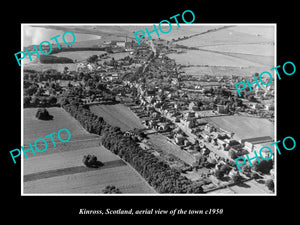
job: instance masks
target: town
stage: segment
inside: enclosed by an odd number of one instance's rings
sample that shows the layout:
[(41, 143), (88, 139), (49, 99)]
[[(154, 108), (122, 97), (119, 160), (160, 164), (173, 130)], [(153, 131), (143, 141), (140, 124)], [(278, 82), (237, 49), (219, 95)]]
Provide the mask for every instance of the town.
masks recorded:
[[(60, 106), (81, 122), (71, 110), (83, 108), (95, 114), (94, 106), (121, 104), (133, 112), (138, 118), (141, 124), (128, 130), (122, 129), (114, 130), (118, 135), (122, 134), (136, 144), (139, 148), (155, 157), (197, 187), (198, 193), (217, 193), (221, 190), (251, 180), (264, 181), (269, 190), (274, 191), (274, 159), (258, 162), (254, 160), (252, 168), (249, 164), (242, 164), (239, 171), (234, 160), (248, 154), (249, 156), (262, 147), (262, 143), (273, 142), (272, 138), (268, 136), (246, 139), (240, 139), (236, 133), (229, 129), (222, 128), (215, 119), (237, 116), (244, 118), (264, 118), (274, 124), (274, 83), (260, 87), (252, 85), (252, 90), (247, 87), (237, 93), (234, 85), (246, 78), (234, 75), (227, 76), (196, 76), (182, 73), (184, 66), (176, 64), (175, 60), (168, 57), (169, 53), (179, 53), (183, 50), (176, 43), (164, 40), (160, 38), (149, 40), (140, 39), (140, 45), (134, 41), (111, 41), (104, 46), (108, 53), (91, 56), (84, 61), (76, 62), (76, 70), (72, 70), (66, 66), (62, 72), (53, 69), (49, 69), (41, 72), (30, 69), (24, 69), (24, 108)], [(97, 133), (97, 128), (87, 122), (82, 122), (84, 128), (91, 133)], [(110, 54), (120, 52), (129, 52), (127, 56), (117, 59)], [(268, 159), (270, 151), (261, 151), (262, 156)], [(113, 144), (103, 141), (104, 147), (110, 149)], [(250, 73), (249, 78), (254, 76)]]

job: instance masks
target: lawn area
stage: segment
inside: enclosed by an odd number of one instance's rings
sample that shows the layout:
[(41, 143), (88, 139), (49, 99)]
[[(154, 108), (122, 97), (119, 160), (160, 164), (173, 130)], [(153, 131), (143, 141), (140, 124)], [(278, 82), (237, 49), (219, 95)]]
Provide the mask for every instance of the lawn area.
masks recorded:
[(234, 138), (239, 139), (251, 138), (265, 136), (269, 136), (273, 138), (274, 138), (274, 124), (266, 119), (262, 118), (258, 118), (241, 116), (233, 115), (235, 116), (227, 116), (215, 117), (207, 118), (208, 121), (225, 130), (230, 131), (235, 133)]
[(132, 130), (130, 129), (139, 128), (144, 128), (144, 127), (141, 123), (139, 117), (136, 116), (128, 107), (121, 104), (110, 105), (106, 105), (100, 104), (98, 105), (94, 105), (90, 106), (90, 110), (95, 114), (102, 117), (108, 123), (113, 126), (118, 126), (123, 131)]
[[(24, 121), (23, 119), (24, 129), (24, 143), (26, 146), (29, 142), (33, 143), (36, 139), (45, 137), (45, 136), (55, 132), (57, 133), (60, 129), (65, 128), (69, 130), (71, 134), (71, 141), (77, 140), (88, 139), (98, 137), (98, 135), (91, 134), (86, 131), (82, 126), (63, 109), (58, 107), (47, 108), (49, 114), (54, 116), (52, 120), (45, 121), (43, 120), (38, 120), (35, 116), (38, 108), (25, 108), (23, 111)], [(64, 137), (65, 132), (62, 132), (61, 135), (62, 139), (67, 139), (67, 133)], [(61, 142), (57, 139), (57, 135), (53, 135), (55, 142)], [(50, 142), (50, 137), (49, 140)]]

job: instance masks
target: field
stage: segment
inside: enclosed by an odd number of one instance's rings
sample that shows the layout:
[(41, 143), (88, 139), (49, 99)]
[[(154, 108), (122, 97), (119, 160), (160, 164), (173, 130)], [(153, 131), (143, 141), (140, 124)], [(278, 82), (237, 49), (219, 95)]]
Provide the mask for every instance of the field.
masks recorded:
[[(79, 123), (67, 113), (64, 109), (56, 107), (48, 108), (49, 114), (54, 116), (53, 120), (47, 121), (39, 120), (35, 118), (35, 114), (37, 110), (36, 108), (26, 108), (23, 110), (24, 114), (24, 144), (27, 144), (29, 142), (33, 143), (37, 138), (42, 137), (54, 132), (58, 132), (59, 129), (65, 128), (69, 130), (71, 134), (71, 140), (85, 139), (98, 138), (98, 135), (88, 133), (87, 131), (83, 129)], [(61, 136), (65, 139), (66, 137)]]
[[(48, 108), (49, 113), (55, 117), (50, 121), (41, 121), (34, 118), (37, 108), (24, 109), (24, 144), (28, 145), (28, 141), (33, 144), (37, 138), (42, 138), (49, 134), (57, 131), (62, 128), (67, 128), (71, 134), (70, 142), (62, 143), (58, 140), (56, 133), (53, 137), (57, 146), (53, 147), (50, 138), (46, 138), (48, 143), (48, 149), (44, 152), (36, 152), (35, 156), (28, 152), (28, 159), (23, 158), (23, 167), (24, 181), (23, 186), (24, 194), (33, 193), (45, 194), (49, 193), (53, 193), (57, 194), (64, 193), (72, 194), (77, 193), (101, 193), (104, 188), (108, 185), (113, 185), (119, 188), (122, 193), (155, 193), (152, 187), (129, 165), (128, 165), (116, 155), (105, 148), (99, 145), (100, 137), (94, 134), (90, 134), (82, 128), (80, 124), (66, 112), (60, 108)], [(105, 165), (97, 169), (87, 168), (82, 164), (82, 157), (86, 154), (94, 154)], [(61, 133), (62, 140), (68, 138)], [(27, 145), (25, 150), (30, 148)], [(38, 148), (43, 150), (43, 147)]]
[[(176, 42), (178, 44), (190, 47), (195, 47), (199, 50), (187, 50), (183, 53), (177, 54), (173, 53), (167, 55), (179, 64), (193, 66), (182, 70), (187, 74), (200, 75), (206, 74), (219, 76), (226, 75), (247, 75), (268, 70), (274, 66), (274, 56), (275, 52), (274, 45), (274, 27), (269, 25), (265, 26), (254, 26), (248, 25), (246, 26), (235, 26), (213, 31), (202, 33), (201, 32), (190, 38)], [(194, 26), (189, 27), (193, 28)]]
[(269, 71), (269, 69), (271, 68), (269, 67), (242, 67), (244, 68), (225, 66), (211, 66), (207, 67), (199, 66), (189, 66), (191, 67), (186, 67), (182, 68), (182, 71), (189, 75), (205, 75), (224, 76), (229, 76), (233, 75), (238, 76), (248, 76), (252, 75), (257, 72), (258, 73), (260, 73), (264, 71), (268, 71), (272, 74), (273, 74), (273, 71)]
[(139, 128), (144, 128), (144, 127), (141, 123), (139, 118), (127, 107), (121, 104), (116, 104), (114, 105), (94, 105), (90, 106), (90, 110), (95, 114), (102, 117), (108, 123), (113, 126), (118, 126), (123, 131), (132, 130), (130, 129)]
[[(179, 44), (191, 47), (199, 47), (215, 45), (237, 44), (253, 44), (270, 43), (271, 39), (264, 38), (263, 36), (258, 36), (251, 33), (239, 32), (241, 31), (234, 30), (232, 27), (224, 29), (214, 32), (210, 32), (200, 35), (184, 40), (178, 42), (178, 45)], [(252, 29), (258, 29), (261, 27), (258, 27), (252, 26)], [(240, 29), (239, 25), (234, 29)], [(272, 30), (270, 30), (270, 33), (272, 33)], [(272, 26), (267, 26), (270, 27)]]
[(207, 120), (213, 124), (215, 124), (219, 127), (225, 130), (230, 131), (235, 133), (234, 138), (239, 139), (251, 138), (265, 136), (269, 136), (273, 138), (274, 140), (274, 125), (269, 121), (267, 119), (250, 117), (238, 116), (233, 115), (235, 116), (229, 116), (215, 117), (207, 118)]
[[(184, 65), (199, 65), (218, 66), (222, 66), (243, 67), (263, 67), (270, 62), (273, 63), (272, 58), (265, 56), (254, 56), (236, 53), (230, 53), (212, 52), (205, 50), (206, 51), (198, 50), (187, 50), (185, 53), (177, 54), (176, 53), (168, 54), (168, 57), (175, 59), (176, 63)], [(271, 67), (273, 64), (271, 64), (269, 70)]]
[(225, 45), (215, 45), (205, 46), (201, 46), (201, 49), (203, 49), (215, 51), (236, 53), (249, 54), (265, 56), (274, 56), (274, 46), (270, 44), (227, 44)]
[[(141, 123), (139, 118), (126, 106), (119, 104), (114, 105), (96, 105), (90, 106), (91, 111), (97, 115), (103, 117), (105, 121), (111, 125), (120, 127), (122, 131), (131, 130), (135, 128), (145, 128)], [(150, 141), (155, 149), (162, 151), (166, 154), (171, 154), (181, 159), (190, 165), (194, 162), (194, 158), (188, 154), (187, 154), (180, 149), (179, 146), (169, 142), (167, 138), (161, 134), (157, 133), (153, 134), (148, 135)]]

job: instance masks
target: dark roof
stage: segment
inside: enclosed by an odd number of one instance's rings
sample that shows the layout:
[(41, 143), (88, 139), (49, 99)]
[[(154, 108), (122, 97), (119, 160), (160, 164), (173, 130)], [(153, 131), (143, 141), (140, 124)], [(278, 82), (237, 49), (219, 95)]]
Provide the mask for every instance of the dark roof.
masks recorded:
[(242, 139), (241, 142), (244, 142), (242, 143), (246, 142), (246, 141), (254, 144), (267, 142), (272, 141), (273, 141), (273, 138), (269, 136), (262, 136), (260, 137), (250, 138), (246, 139)]

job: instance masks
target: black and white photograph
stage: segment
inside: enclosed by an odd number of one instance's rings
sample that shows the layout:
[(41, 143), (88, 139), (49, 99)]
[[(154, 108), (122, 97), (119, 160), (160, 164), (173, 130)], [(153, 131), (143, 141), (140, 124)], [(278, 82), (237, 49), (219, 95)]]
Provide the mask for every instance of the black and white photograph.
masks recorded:
[[(25, 58), (21, 60), (23, 76), (23, 144), (27, 158), (23, 157), (23, 194), (108, 194), (151, 195), (162, 194), (255, 195), (273, 195), (275, 191), (276, 170), (274, 145), (270, 146), (275, 140), (276, 89), (274, 85), (276, 78), (270, 69), (275, 67), (276, 39), (276, 24), (183, 24), (165, 23), (158, 26), (147, 24), (138, 25), (84, 24), (22, 24), (23, 50)], [(69, 134), (70, 141), (62, 143), (58, 138), (67, 139)], [(259, 74), (266, 71), (273, 76)], [(69, 133), (64, 132), (59, 129), (67, 129)], [(29, 143), (35, 146), (31, 151)], [(271, 147), (259, 151), (264, 146)], [(241, 81), (241, 86), (234, 86)]]
[(298, 131), (297, 88), (297, 7), (290, 3), (232, 2), (188, 2), (165, 3), (141, 2), (112, 2), (106, 5), (102, 2), (55, 2), (43, 3), (25, 2), (9, 8), (10, 13), (2, 15), (3, 28), (2, 57), (2, 126), (3, 158), (4, 216), (10, 219), (21, 218), (33, 224), (44, 222), (53, 223), (113, 223), (117, 220), (123, 223), (150, 222), (153, 216), (157, 224), (166, 218), (169, 223), (175, 222), (207, 224), (248, 222), (271, 223), (284, 217), (296, 221), (298, 208), (290, 204), (298, 199), (297, 192), (298, 153), (296, 144)]

